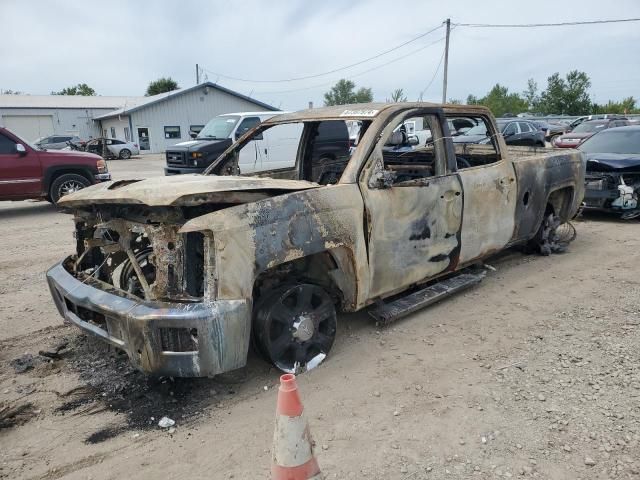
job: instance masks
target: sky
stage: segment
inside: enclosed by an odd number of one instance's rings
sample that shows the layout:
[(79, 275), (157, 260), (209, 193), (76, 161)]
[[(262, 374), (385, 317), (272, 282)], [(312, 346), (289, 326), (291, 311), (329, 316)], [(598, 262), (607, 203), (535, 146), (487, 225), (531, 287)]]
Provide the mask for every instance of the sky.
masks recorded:
[[(447, 17), (454, 23), (542, 23), (640, 17), (640, 0), (538, 0), (525, 2), (420, 0), (402, 3), (378, 0), (289, 0), (195, 1), (63, 0), (0, 0), (0, 17), (3, 25), (0, 46), (0, 89), (16, 90), (31, 94), (45, 94), (79, 83), (87, 83), (101, 95), (143, 95), (149, 82), (165, 75), (174, 78), (182, 88), (196, 83), (196, 63), (204, 69), (203, 78), (288, 111), (306, 108), (309, 101), (322, 106), (324, 93), (340, 78), (349, 78), (359, 86), (371, 87), (376, 101), (386, 101), (394, 90), (402, 87), (409, 100), (441, 101), (442, 95), (444, 28), (383, 56), (354, 67), (313, 78), (290, 82), (257, 82), (311, 76), (345, 67), (390, 49), (440, 25)], [(451, 31), (447, 98), (465, 100), (468, 94), (482, 96), (497, 82), (518, 93), (524, 90), (530, 77), (543, 89), (550, 74), (578, 69), (590, 75), (592, 99), (598, 103), (630, 96), (640, 99), (640, 23), (518, 29), (454, 27)], [(228, 76), (252, 81), (231, 80)]]

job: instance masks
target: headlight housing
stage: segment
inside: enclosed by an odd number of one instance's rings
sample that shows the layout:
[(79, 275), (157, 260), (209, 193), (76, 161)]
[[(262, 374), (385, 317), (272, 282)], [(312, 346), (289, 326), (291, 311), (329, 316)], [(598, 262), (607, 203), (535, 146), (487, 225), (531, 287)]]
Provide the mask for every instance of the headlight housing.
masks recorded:
[(98, 171), (98, 173), (108, 173), (108, 169), (106, 161), (103, 159), (99, 159), (96, 163), (96, 167)]

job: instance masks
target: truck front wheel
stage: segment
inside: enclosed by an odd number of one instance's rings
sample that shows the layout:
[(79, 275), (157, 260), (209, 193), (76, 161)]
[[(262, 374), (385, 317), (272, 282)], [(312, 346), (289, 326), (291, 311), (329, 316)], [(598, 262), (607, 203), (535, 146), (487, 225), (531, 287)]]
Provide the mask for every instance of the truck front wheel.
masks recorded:
[(63, 174), (57, 177), (51, 184), (48, 196), (53, 204), (57, 204), (60, 198), (61, 198), (65, 195), (69, 194), (87, 187), (91, 185), (90, 181), (82, 175), (69, 173), (67, 174)]
[(257, 302), (254, 312), (253, 330), (254, 344), (262, 355), (282, 371), (297, 374), (315, 367), (325, 359), (333, 345), (337, 329), (337, 317), (335, 305), (330, 295), (321, 286), (305, 283), (276, 288), (264, 294)]

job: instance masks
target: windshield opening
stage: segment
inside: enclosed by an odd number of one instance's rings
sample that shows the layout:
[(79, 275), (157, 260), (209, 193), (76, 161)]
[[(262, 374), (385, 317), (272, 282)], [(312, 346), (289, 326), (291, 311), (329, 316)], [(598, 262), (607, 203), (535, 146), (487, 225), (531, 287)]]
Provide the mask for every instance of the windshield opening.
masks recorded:
[(234, 128), (240, 118), (239, 116), (220, 116), (214, 118), (208, 122), (202, 130), (198, 134), (196, 138), (199, 139), (228, 139)]
[(605, 127), (605, 123), (594, 123), (584, 122), (577, 126), (573, 131), (575, 133), (590, 133), (598, 131)]
[(486, 136), (487, 134), (487, 129), (486, 125), (482, 122), (481, 123), (471, 128), (461, 135), (467, 135), (465, 136), (474, 135), (482, 135)]
[(625, 154), (640, 154), (640, 130), (623, 131), (617, 130), (604, 131), (593, 136), (587, 140), (577, 148), (586, 153), (602, 153)]

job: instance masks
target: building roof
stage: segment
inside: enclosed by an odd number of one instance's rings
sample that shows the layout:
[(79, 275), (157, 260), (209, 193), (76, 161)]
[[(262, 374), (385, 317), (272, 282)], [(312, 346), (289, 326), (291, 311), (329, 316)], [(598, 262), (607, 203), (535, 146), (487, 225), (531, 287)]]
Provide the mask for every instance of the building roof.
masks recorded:
[(147, 100), (150, 97), (121, 96), (88, 96), (66, 95), (10, 95), (2, 94), (0, 97), (0, 109), (5, 108), (42, 108), (65, 109), (118, 109), (132, 105), (136, 105)]
[(128, 105), (111, 112), (95, 117), (95, 119), (105, 119), (121, 115), (127, 115), (135, 111), (140, 110), (149, 106), (169, 99), (190, 92), (199, 88), (207, 87), (213, 89), (232, 95), (271, 111), (278, 111), (278, 109), (272, 106), (234, 91), (213, 83), (214, 82), (205, 82), (188, 88), (175, 90), (152, 96), (142, 98), (144, 100), (130, 106)]

